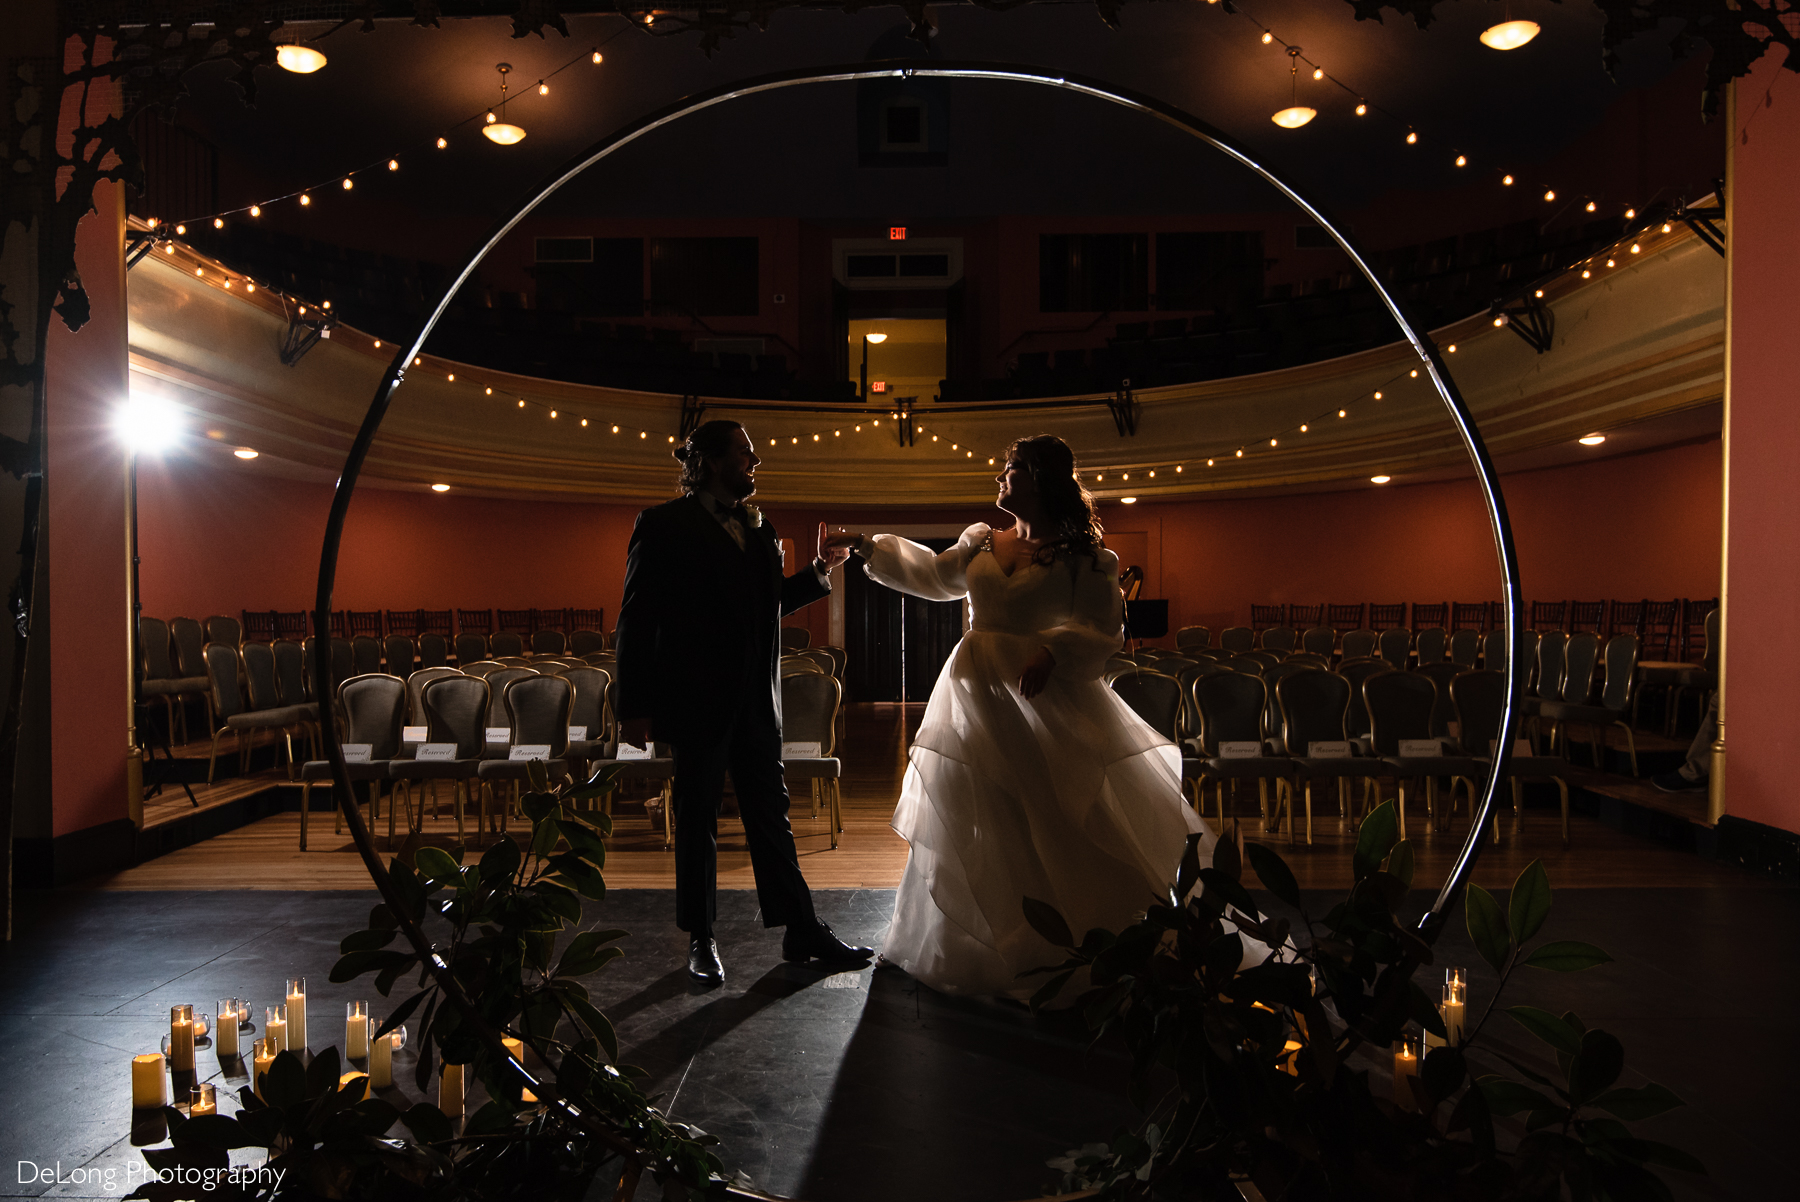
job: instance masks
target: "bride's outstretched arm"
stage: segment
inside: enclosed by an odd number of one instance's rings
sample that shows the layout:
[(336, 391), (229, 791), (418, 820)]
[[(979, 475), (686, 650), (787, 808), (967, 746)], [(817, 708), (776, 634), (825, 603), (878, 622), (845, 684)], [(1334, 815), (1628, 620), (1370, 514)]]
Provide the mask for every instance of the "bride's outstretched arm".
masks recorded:
[(955, 545), (940, 553), (895, 535), (883, 534), (864, 536), (858, 548), (866, 560), (866, 572), (870, 578), (888, 587), (931, 601), (959, 600), (967, 594), (967, 565), (988, 534), (987, 526), (978, 524), (969, 528)]

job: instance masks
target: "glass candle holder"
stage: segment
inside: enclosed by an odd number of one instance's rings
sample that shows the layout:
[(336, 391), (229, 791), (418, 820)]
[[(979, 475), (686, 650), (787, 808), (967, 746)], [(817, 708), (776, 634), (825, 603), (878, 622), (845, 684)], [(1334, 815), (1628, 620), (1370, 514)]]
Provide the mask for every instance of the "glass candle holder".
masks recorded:
[(212, 1042), (210, 1036), (213, 1026), (212, 1016), (205, 1012), (195, 1011), (193, 1019), (193, 1029), (196, 1047), (205, 1046), (211, 1046)]
[(171, 1007), (171, 1018), (169, 1042), (170, 1065), (173, 1071), (190, 1072), (194, 1069), (194, 1015), (191, 1003)]
[(271, 1067), (280, 1049), (273, 1037), (265, 1037), (254, 1040), (252, 1047), (252, 1058), (253, 1071), (252, 1086), (258, 1097), (262, 1096), (261, 1090), (264, 1077)]
[(1409, 1080), (1418, 1076), (1422, 1049), (1418, 1042), (1409, 1037), (1403, 1037), (1396, 1041), (1393, 1059), (1393, 1098), (1396, 1105), (1403, 1110), (1414, 1110), (1418, 1108)]
[(218, 1018), (214, 1041), (216, 1055), (221, 1058), (239, 1056), (240, 1004), (237, 998), (219, 999), (217, 1012)]
[(188, 1106), (189, 1118), (217, 1114), (215, 1085), (209, 1082), (192, 1084), (189, 1091)]
[(1461, 967), (1451, 967), (1446, 970), (1446, 1000), (1450, 1000), (1452, 992), (1456, 1002), (1467, 1005), (1467, 978), (1466, 969)]
[(266, 1008), (264, 1029), (266, 1038), (272, 1041), (272, 1045), (277, 1052), (288, 1049), (288, 1035), (287, 1008), (285, 1004)]
[(369, 1026), (368, 1005), (367, 1001), (352, 1001), (346, 1004), (346, 1028), (345, 1053), (348, 1058), (356, 1060), (366, 1059), (369, 1054)]
[(1440, 1010), (1446, 1029), (1446, 1042), (1451, 1046), (1458, 1046), (1462, 1042), (1466, 1010), (1464, 989), (1453, 982), (1447, 981), (1444, 990)]
[(287, 1029), (287, 1050), (302, 1051), (308, 1049), (308, 1036), (306, 982), (304, 977), (287, 979), (285, 989), (285, 998)]
[(134, 1056), (132, 1063), (132, 1104), (135, 1109), (160, 1108), (168, 1102), (166, 1059), (160, 1052)]

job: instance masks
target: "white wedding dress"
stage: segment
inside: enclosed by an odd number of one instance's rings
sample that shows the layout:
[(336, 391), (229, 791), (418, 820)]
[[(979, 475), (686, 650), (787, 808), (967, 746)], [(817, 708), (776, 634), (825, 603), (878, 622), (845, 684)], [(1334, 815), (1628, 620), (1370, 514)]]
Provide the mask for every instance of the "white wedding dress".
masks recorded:
[[(1057, 907), (1077, 939), (1096, 926), (1117, 932), (1168, 891), (1190, 832), (1206, 832), (1201, 851), (1208, 863), (1214, 838), (1186, 803), (1181, 789), (1179, 752), (1132, 711), (1101, 679), (1106, 659), (1121, 647), (1122, 607), (1116, 554), (1060, 556), (1051, 564), (1026, 563), (1008, 577), (991, 552), (991, 528), (977, 523), (941, 555), (894, 535), (872, 535), (866, 552), (868, 576), (885, 585), (934, 602), (969, 598), (971, 625), (943, 668), (912, 749), (893, 825), (911, 847), (883, 956), (942, 993), (1029, 997), (1046, 978), (1018, 974), (1065, 958), (1026, 923), (1021, 902), (1029, 895)], [(1044, 691), (1028, 702), (1017, 687), (1023, 668), (1046, 645), (1056, 663)]]

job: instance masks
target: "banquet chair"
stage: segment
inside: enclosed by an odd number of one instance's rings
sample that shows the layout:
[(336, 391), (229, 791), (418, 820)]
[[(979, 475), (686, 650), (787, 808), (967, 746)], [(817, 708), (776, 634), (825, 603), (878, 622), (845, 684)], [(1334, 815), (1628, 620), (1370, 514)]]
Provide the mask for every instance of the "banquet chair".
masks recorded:
[(816, 648), (810, 648), (797, 653), (799, 658), (804, 658), (818, 665), (825, 674), (835, 677), (837, 673), (837, 663), (835, 657), (825, 650)]
[[(513, 681), (538, 674), (534, 669), (522, 666), (508, 665), (484, 674), (491, 691), (490, 706), (487, 721), (488, 728), (493, 732), (505, 727), (510, 729), (511, 717), (505, 706), (504, 695), (507, 688)], [(506, 745), (490, 744), (489, 755), (505, 754)]]
[(807, 649), (810, 644), (810, 629), (803, 627), (782, 626), (779, 635), (780, 647), (784, 653), (793, 653)]
[(251, 710), (270, 713), (283, 712), (289, 716), (283, 724), (283, 734), (288, 756), (288, 777), (294, 779), (295, 761), (291, 736), (297, 732), (310, 739), (318, 717), (318, 707), (304, 700), (303, 688), (291, 697), (283, 691), (273, 644), (247, 641), (239, 650), (239, 661), (247, 701)]
[[(211, 692), (204, 651), (206, 640), (202, 624), (192, 618), (177, 617), (169, 619), (170, 632), (174, 647), (176, 676), (186, 678), (202, 678), (207, 681), (199, 693), (206, 718), (205, 730), (212, 730)], [(189, 737), (185, 711), (182, 716), (184, 739)]]
[(1296, 649), (1298, 634), (1294, 628), (1285, 625), (1271, 627), (1262, 631), (1258, 643), (1259, 649), (1285, 654), (1290, 653)]
[(1180, 683), (1177, 677), (1146, 669), (1137, 672), (1122, 674), (1110, 680), (1109, 686), (1140, 718), (1171, 743), (1179, 743), (1179, 719), (1181, 707)]
[[(1215, 781), (1221, 838), (1224, 834), (1226, 783), (1250, 778), (1257, 781), (1261, 811), (1266, 821), (1270, 811), (1268, 782), (1286, 777), (1291, 770), (1283, 758), (1269, 754), (1263, 724), (1267, 700), (1267, 687), (1259, 676), (1243, 672), (1227, 671), (1197, 677), (1191, 685), (1195, 711), (1199, 718), (1199, 734), (1186, 744), (1200, 762), (1192, 766), (1196, 809), (1204, 817), (1205, 781)], [(1228, 758), (1221, 755), (1221, 743), (1256, 743), (1259, 753), (1256, 757)], [(1190, 769), (1184, 758), (1183, 776), (1189, 778)]]
[(1369, 717), (1362, 691), (1362, 683), (1373, 675), (1396, 670), (1384, 660), (1370, 657), (1355, 660), (1345, 659), (1335, 669), (1351, 683), (1351, 695), (1346, 716), (1346, 739), (1358, 743), (1363, 754), (1368, 754)]
[(464, 665), (485, 659), (488, 655), (487, 636), (481, 633), (465, 630), (456, 635), (454, 641), (455, 655), (458, 665)]
[(1367, 610), (1367, 624), (1369, 628), (1384, 632), (1388, 629), (1405, 625), (1406, 602), (1400, 603), (1369, 603)]
[(383, 648), (380, 639), (370, 635), (357, 635), (352, 638), (353, 675), (367, 675), (382, 671)]
[(1560, 631), (1537, 632), (1538, 639), (1531, 680), (1522, 707), (1523, 722), (1531, 727), (1534, 754), (1538, 751), (1537, 736), (1541, 733), (1540, 710), (1544, 700), (1560, 700), (1565, 686), (1566, 656), (1569, 640), (1568, 635)]
[(419, 694), (426, 727), (426, 743), (455, 744), (453, 758), (446, 760), (420, 760), (416, 751), (411, 757), (394, 759), (389, 763), (390, 778), (404, 791), (411, 830), (423, 828), (423, 796), (413, 805), (413, 784), (431, 783), (435, 814), (437, 781), (451, 781), (459, 844), (466, 840), (465, 809), (486, 750), (485, 735), (490, 699), (488, 684), (482, 677), (458, 674), (427, 679)]
[(1327, 626), (1315, 626), (1308, 629), (1302, 634), (1300, 642), (1301, 649), (1308, 653), (1325, 657), (1328, 661), (1336, 648), (1337, 638), (1336, 631)]
[[(342, 745), (369, 745), (369, 762), (346, 763), (345, 768), (353, 789), (362, 784), (368, 790), (369, 828), (373, 832), (381, 784), (390, 780), (390, 763), (400, 752), (405, 699), (405, 682), (386, 673), (353, 677), (338, 687), (337, 709), (342, 713)], [(300, 851), (307, 851), (310, 793), (317, 784), (334, 782), (330, 760), (310, 760), (301, 765)], [(391, 848), (395, 832), (394, 808), (390, 797), (388, 843)], [(342, 806), (337, 807), (333, 831), (342, 833)]]
[(405, 726), (428, 726), (423, 703), (423, 692), (431, 681), (465, 674), (456, 669), (443, 666), (420, 668), (406, 678), (406, 689), (407, 701)]
[(493, 660), (477, 660), (462, 665), (459, 670), (465, 674), (479, 676), (484, 678), (489, 674), (508, 666)]
[(574, 691), (569, 722), (571, 735), (566, 755), (572, 773), (577, 779), (586, 780), (591, 776), (587, 761), (609, 758), (611, 754), (608, 703), (611, 674), (602, 669), (583, 664), (565, 669), (560, 675), (569, 682)]
[(817, 661), (802, 655), (783, 655), (779, 661), (779, 676), (784, 679), (792, 675), (813, 674), (829, 675)]
[(1240, 626), (1231, 626), (1221, 631), (1219, 639), (1219, 648), (1224, 651), (1236, 653), (1252, 650), (1255, 644), (1255, 633), (1250, 627)]
[(1324, 607), (1325, 616), (1320, 624), (1340, 631), (1362, 627), (1366, 606), (1364, 602), (1356, 603), (1331, 603)]
[(1632, 702), (1639, 640), (1633, 634), (1618, 634), (1607, 641), (1604, 654), (1604, 683), (1599, 696), (1592, 704), (1586, 695), (1576, 696), (1573, 687), (1566, 688), (1562, 700), (1545, 700), (1540, 707), (1540, 718), (1551, 725), (1551, 748), (1558, 749), (1565, 760), (1569, 758), (1568, 726), (1581, 724), (1589, 729), (1594, 768), (1606, 771), (1605, 738), (1610, 728), (1616, 726), (1624, 731), (1633, 777), (1639, 775), (1633, 730), (1624, 717)]
[(1198, 735), (1200, 727), (1198, 714), (1192, 701), (1192, 686), (1194, 681), (1200, 677), (1230, 670), (1221, 663), (1210, 660), (1203, 660), (1181, 672), (1178, 677), (1182, 695), (1182, 706), (1181, 717), (1178, 727), (1180, 741), (1185, 749), (1187, 741)]
[[(831, 847), (836, 850), (843, 827), (841, 787), (842, 765), (836, 754), (836, 721), (842, 695), (841, 684), (829, 673), (791, 675), (781, 681), (783, 769), (788, 780), (806, 780), (811, 788), (813, 817), (819, 816), (822, 801), (826, 804)], [(820, 752), (815, 756), (790, 755), (784, 745), (793, 743), (818, 743)]]
[(1193, 625), (1180, 628), (1176, 633), (1176, 647), (1183, 651), (1208, 649), (1210, 641), (1210, 628), (1200, 625)]
[(205, 640), (210, 643), (217, 643), (236, 648), (243, 643), (243, 630), (241, 622), (236, 618), (220, 615), (215, 615), (204, 619)]
[(281, 708), (257, 709), (247, 705), (239, 681), (240, 661), (238, 648), (226, 644), (208, 643), (204, 650), (211, 690), (214, 731), (211, 742), (207, 783), (214, 784), (219, 740), (227, 733), (232, 733), (236, 741), (241, 773), (247, 770), (247, 752), (246, 733), (266, 729), (282, 731), (287, 742), (290, 773), (292, 766), (291, 738), (287, 738), (287, 730), (305, 718), (305, 711)]
[(1219, 661), (1224, 668), (1230, 670), (1260, 677), (1262, 670), (1268, 666), (1264, 660), (1245, 654), (1228, 657), (1224, 661)]
[(845, 648), (835, 645), (828, 644), (809, 650), (829, 655), (833, 661), (833, 667), (831, 674), (841, 682), (847, 665), (847, 652)]
[(529, 667), (533, 664), (531, 659), (522, 655), (495, 656), (495, 661), (506, 667)]
[(1476, 665), (1480, 654), (1482, 637), (1479, 631), (1468, 629), (1457, 629), (1450, 634), (1448, 646), (1448, 655), (1450, 662), (1465, 670), (1473, 669)]
[(1448, 661), (1421, 665), (1414, 669), (1414, 673), (1429, 677), (1438, 686), (1437, 699), (1432, 711), (1430, 737), (1449, 738), (1453, 736), (1452, 726), (1455, 721), (1454, 709), (1448, 693), (1450, 681), (1466, 669)]
[(1506, 651), (1507, 645), (1505, 628), (1498, 628), (1483, 634), (1480, 661), (1480, 665), (1482, 669), (1506, 672), (1509, 661)]
[[(322, 644), (329, 648), (330, 662), (331, 695), (335, 697), (337, 686), (354, 674), (352, 647), (347, 639), (331, 638)], [(315, 701), (315, 674), (314, 657), (322, 641), (317, 637), (309, 635), (302, 642), (305, 694), (308, 701)]]
[(420, 634), (417, 639), (418, 666), (423, 669), (449, 666), (449, 646), (444, 634), (428, 631)]
[(1449, 636), (1443, 627), (1438, 626), (1419, 630), (1414, 637), (1415, 662), (1421, 665), (1440, 663), (1444, 661)]
[[(1477, 757), (1490, 773), (1505, 705), (1506, 676), (1502, 672), (1484, 669), (1460, 674), (1451, 684), (1452, 699), (1457, 711), (1464, 749)], [(1569, 842), (1569, 809), (1570, 797), (1567, 779), (1568, 763), (1558, 756), (1513, 756), (1506, 773), (1512, 796), (1515, 833), (1522, 829), (1522, 782), (1528, 780), (1551, 780), (1556, 784), (1560, 796), (1562, 840), (1566, 848)], [(1494, 834), (1499, 836), (1498, 814), (1494, 817)]]
[(1382, 767), (1378, 762), (1353, 754), (1347, 757), (1313, 756), (1315, 743), (1348, 743), (1348, 717), (1353, 686), (1347, 677), (1318, 667), (1284, 676), (1275, 686), (1280, 717), (1278, 743), (1289, 759), (1294, 777), (1278, 782), (1276, 819), (1279, 824), (1284, 793), (1289, 842), (1295, 842), (1293, 802), (1296, 791), (1303, 794), (1306, 817), (1306, 842), (1312, 844), (1312, 787), (1314, 780), (1329, 780), (1336, 786), (1340, 818), (1347, 816), (1346, 791), (1353, 777), (1370, 782)]
[[(483, 788), (491, 794), (497, 784), (511, 784), (508, 798), (495, 800), (499, 815), (499, 832), (504, 833), (523, 783), (530, 781), (530, 763), (541, 762), (550, 783), (560, 782), (570, 777), (566, 758), (574, 689), (570, 682), (561, 677), (526, 673), (499, 686), (500, 697), (506, 711), (509, 729), (508, 748), (527, 746), (548, 746), (548, 751), (540, 762), (534, 759), (484, 758), (476, 769)], [(482, 828), (485, 832), (488, 820), (483, 806)], [(502, 674), (498, 673), (488, 679), (491, 686)]]
[[(1438, 819), (1437, 779), (1443, 777), (1452, 778), (1448, 812), (1453, 812), (1455, 781), (1466, 781), (1473, 798), (1475, 782), (1484, 769), (1473, 757), (1443, 754), (1443, 739), (1433, 736), (1432, 721), (1437, 704), (1438, 685), (1429, 675), (1399, 671), (1372, 675), (1364, 681), (1363, 689), (1370, 720), (1371, 753), (1383, 760), (1384, 774), (1396, 780), (1396, 810), (1401, 838), (1405, 838), (1405, 807), (1408, 781), (1424, 780), (1429, 823), (1447, 828), (1448, 818)], [(1437, 741), (1440, 754), (1423, 756), (1402, 754), (1402, 741)]]
[(1314, 662), (1289, 660), (1265, 667), (1260, 674), (1268, 689), (1263, 724), (1266, 738), (1275, 738), (1280, 728), (1280, 718), (1277, 689), (1281, 680), (1298, 672), (1316, 670), (1320, 665)]
[(278, 639), (270, 647), (276, 681), (278, 705), (299, 707), (306, 715), (302, 724), (316, 753), (322, 734), (321, 724), (328, 710), (311, 699), (308, 687), (304, 645), (289, 639)]
[[(1671, 735), (1675, 731), (1682, 698), (1689, 691), (1697, 691), (1700, 695), (1703, 711), (1705, 695), (1717, 688), (1717, 664), (1719, 633), (1719, 608), (1715, 603), (1703, 620), (1702, 658), (1699, 664), (1687, 666), (1675, 673), (1665, 713), (1665, 730)], [(1633, 711), (1637, 707), (1634, 698)]]
[(524, 654), (525, 646), (523, 636), (516, 631), (504, 630), (496, 632), (489, 637), (489, 654), (494, 658), (519, 657)]
[(569, 637), (569, 652), (578, 657), (605, 650), (605, 637), (602, 631), (579, 629), (572, 632)]
[(1331, 663), (1328, 656), (1306, 652), (1296, 652), (1286, 657), (1281, 662), (1291, 664), (1302, 664), (1316, 667), (1329, 668)]
[(181, 718), (181, 741), (187, 741), (185, 701), (190, 696), (207, 697), (210, 683), (206, 675), (186, 676), (180, 674), (175, 657), (171, 654), (172, 640), (169, 625), (160, 619), (139, 616), (138, 625), (139, 657), (142, 673), (139, 683), (139, 697), (144, 700), (158, 699), (164, 703), (169, 743), (175, 743), (177, 711)]
[(1383, 630), (1378, 637), (1378, 656), (1395, 668), (1404, 668), (1407, 664), (1412, 642), (1412, 632), (1405, 627), (1397, 626)]
[(530, 650), (533, 655), (561, 655), (567, 650), (568, 640), (562, 631), (551, 629), (540, 629), (533, 632), (530, 637)]
[(1363, 628), (1346, 632), (1342, 637), (1341, 649), (1343, 660), (1371, 658), (1376, 654), (1380, 635), (1371, 629)]
[(390, 674), (403, 680), (410, 676), (415, 668), (415, 645), (411, 636), (395, 635), (387, 638), (384, 644), (385, 670)]

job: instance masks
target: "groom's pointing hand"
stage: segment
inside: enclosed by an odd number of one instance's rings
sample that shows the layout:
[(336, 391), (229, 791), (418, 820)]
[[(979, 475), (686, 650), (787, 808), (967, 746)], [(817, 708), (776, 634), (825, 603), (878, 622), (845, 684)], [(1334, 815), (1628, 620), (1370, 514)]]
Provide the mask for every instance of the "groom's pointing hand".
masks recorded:
[(817, 559), (826, 566), (827, 571), (834, 569), (846, 561), (852, 548), (860, 541), (860, 535), (852, 533), (829, 533), (825, 522), (819, 524), (817, 547)]

